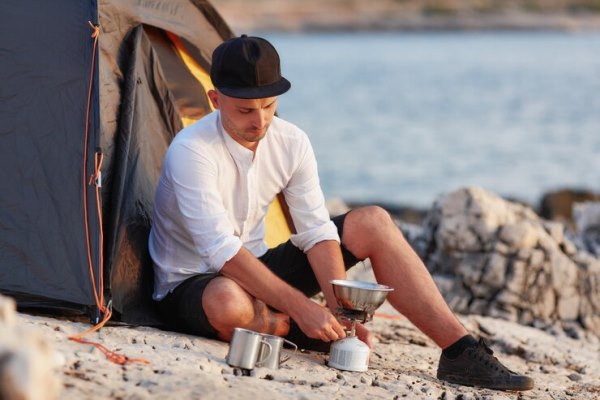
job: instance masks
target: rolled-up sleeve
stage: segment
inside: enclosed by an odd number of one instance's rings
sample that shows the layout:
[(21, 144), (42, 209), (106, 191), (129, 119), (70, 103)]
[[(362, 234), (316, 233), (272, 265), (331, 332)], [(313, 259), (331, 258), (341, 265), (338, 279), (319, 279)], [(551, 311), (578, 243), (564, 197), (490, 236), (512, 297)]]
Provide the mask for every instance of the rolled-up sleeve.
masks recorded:
[(313, 150), (307, 137), (295, 151), (299, 158), (298, 166), (294, 171), (284, 193), (297, 233), (291, 236), (292, 243), (305, 252), (309, 250), (316, 244), (325, 240), (334, 240), (339, 243), (340, 239), (335, 226), (331, 220), (326, 206), (318, 175), (317, 164)]
[(188, 146), (185, 142), (181, 142), (172, 148), (169, 155), (168, 176), (174, 192), (175, 204), (180, 221), (194, 246), (194, 250), (202, 259), (209, 271), (219, 271), (228, 260), (235, 256), (242, 246), (242, 242), (234, 233), (234, 228), (229, 218), (218, 188), (218, 165), (214, 160), (198, 151), (197, 146)]

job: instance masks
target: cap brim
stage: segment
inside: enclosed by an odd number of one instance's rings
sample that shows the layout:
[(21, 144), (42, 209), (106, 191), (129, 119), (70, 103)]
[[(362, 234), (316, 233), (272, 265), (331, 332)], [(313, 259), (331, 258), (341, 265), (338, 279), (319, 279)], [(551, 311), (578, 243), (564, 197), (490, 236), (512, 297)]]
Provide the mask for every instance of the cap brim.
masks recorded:
[(279, 81), (274, 84), (256, 87), (235, 87), (217, 86), (217, 89), (222, 93), (230, 97), (246, 99), (253, 99), (273, 97), (278, 96), (288, 91), (292, 84), (286, 79), (282, 77)]

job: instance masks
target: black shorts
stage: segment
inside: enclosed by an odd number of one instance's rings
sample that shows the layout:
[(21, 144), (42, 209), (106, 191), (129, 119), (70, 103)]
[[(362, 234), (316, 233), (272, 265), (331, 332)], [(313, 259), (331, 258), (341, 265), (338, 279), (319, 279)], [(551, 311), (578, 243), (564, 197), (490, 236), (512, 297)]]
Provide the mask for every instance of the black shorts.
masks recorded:
[[(202, 301), (203, 291), (211, 280), (221, 275), (217, 273), (209, 273), (192, 276), (179, 285), (170, 293), (158, 303), (159, 310), (167, 325), (166, 328), (186, 333), (212, 338), (217, 338), (217, 332), (210, 324), (202, 307)], [(320, 287), (305, 253), (296, 247), (289, 240), (268, 251), (259, 258), (265, 265), (279, 277), (292, 286), (304, 293), (307, 297), (312, 297), (321, 291)], [(341, 248), (346, 271), (360, 261), (342, 245)], [(341, 239), (343, 231), (343, 226), (346, 214), (343, 214), (332, 219), (338, 230)]]

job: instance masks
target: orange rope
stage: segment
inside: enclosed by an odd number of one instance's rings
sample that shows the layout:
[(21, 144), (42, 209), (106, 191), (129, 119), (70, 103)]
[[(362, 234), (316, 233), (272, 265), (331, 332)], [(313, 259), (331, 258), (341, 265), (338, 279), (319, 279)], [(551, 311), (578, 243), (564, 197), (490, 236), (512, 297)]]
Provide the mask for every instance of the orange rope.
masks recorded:
[(100, 343), (90, 341), (83, 339), (79, 339), (71, 338), (70, 340), (83, 344), (87, 344), (92, 345), (99, 349), (106, 357), (110, 361), (116, 364), (123, 365), (127, 363), (133, 362), (137, 362), (145, 364), (150, 364), (150, 361), (143, 358), (130, 358), (122, 354), (117, 353), (108, 349)]
[[(96, 55), (100, 31), (100, 27), (89, 21), (87, 22), (93, 30), (91, 37), (94, 39), (90, 74), (85, 121), (85, 133), (83, 163), (83, 190), (84, 220), (87, 249), (88, 264), (96, 306), (103, 315), (103, 319), (98, 324), (82, 333), (69, 336), (68, 339), (79, 343), (92, 345), (99, 349), (110, 361), (121, 365), (130, 362), (138, 362), (146, 364), (151, 364), (148, 360), (141, 358), (131, 358), (108, 349), (102, 344), (84, 339), (82, 337), (99, 330), (112, 318), (112, 310), (110, 301), (105, 307), (103, 271), (103, 231), (100, 189), (101, 185), (101, 169), (103, 158), (102, 150), (97, 150), (94, 155), (94, 172), (87, 182), (87, 152), (89, 141), (89, 124)], [(90, 235), (90, 228), (88, 223), (87, 190), (87, 185), (94, 185), (96, 206), (98, 216), (99, 234), (99, 288), (97, 288), (93, 265)]]
[[(93, 86), (93, 81), (95, 65), (95, 60), (99, 34), (100, 32), (99, 25), (95, 25), (88, 21), (88, 23), (93, 30), (91, 36), (94, 40), (90, 73), (85, 120), (85, 136), (83, 154), (83, 195), (84, 217), (88, 263), (90, 275), (92, 282), (93, 291), (96, 305), (101, 312), (105, 313), (103, 293), (103, 287), (100, 287), (100, 295), (98, 295), (98, 291), (96, 287), (95, 276), (93, 269), (92, 252), (91, 248), (90, 231), (88, 222), (87, 191), (87, 153), (89, 138), (89, 123), (91, 107), (91, 101)], [(100, 248), (100, 255), (102, 252), (102, 248)], [(102, 272), (102, 264), (100, 268)]]
[(145, 364), (150, 364), (149, 360), (142, 358), (130, 358), (122, 354), (110, 350), (100, 343), (84, 339), (82, 337), (99, 330), (101, 328), (108, 322), (112, 315), (112, 311), (109, 303), (105, 309), (106, 311), (104, 319), (97, 325), (81, 333), (69, 336), (69, 340), (84, 344), (92, 345), (101, 351), (109, 361), (121, 365), (131, 362), (137, 362)]
[(394, 320), (398, 320), (403, 319), (403, 316), (401, 315), (390, 314), (384, 313), (375, 313), (374, 316), (378, 318)]
[(105, 303), (103, 295), (104, 290), (103, 255), (103, 228), (102, 219), (101, 198), (100, 194), (101, 182), (101, 168), (104, 157), (103, 153), (101, 151), (97, 150), (94, 155), (95, 161), (95, 168), (94, 173), (89, 179), (94, 182), (95, 187), (96, 205), (97, 210), (99, 231), (99, 254), (100, 276), (99, 276), (101, 292), (101, 304)]

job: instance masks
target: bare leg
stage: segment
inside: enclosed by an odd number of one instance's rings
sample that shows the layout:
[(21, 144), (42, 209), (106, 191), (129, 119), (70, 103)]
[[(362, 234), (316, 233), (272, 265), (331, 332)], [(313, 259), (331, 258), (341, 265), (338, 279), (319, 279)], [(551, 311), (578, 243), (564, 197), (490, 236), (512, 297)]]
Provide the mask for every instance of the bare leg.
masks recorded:
[(377, 282), (394, 288), (387, 298), (394, 307), (443, 349), (468, 333), (450, 310), (422, 261), (410, 246), (387, 212), (379, 207), (372, 206), (356, 209), (350, 212), (345, 219), (342, 242), (356, 257), (370, 259)]
[(273, 311), (263, 302), (252, 297), (236, 283), (231, 279), (224, 277), (219, 277), (212, 280), (207, 286), (203, 295), (202, 304), (209, 322), (217, 330), (219, 338), (224, 341), (230, 341), (235, 327), (246, 328), (257, 332), (285, 336), (289, 330), (289, 317), (285, 314)]

